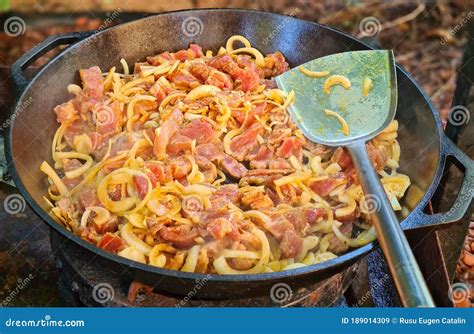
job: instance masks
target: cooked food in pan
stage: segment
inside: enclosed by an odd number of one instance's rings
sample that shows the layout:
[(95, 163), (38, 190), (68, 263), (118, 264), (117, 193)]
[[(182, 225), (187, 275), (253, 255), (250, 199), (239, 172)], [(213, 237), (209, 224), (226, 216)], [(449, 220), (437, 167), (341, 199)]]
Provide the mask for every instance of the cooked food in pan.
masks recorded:
[[(379, 205), (373, 198), (364, 197), (348, 152), (341, 148), (334, 149), (309, 142), (293, 122), (286, 110), (295, 96), (277, 89), (272, 79), (290, 68), (280, 51), (264, 56), (242, 36), (234, 36), (215, 54), (191, 43), (188, 49), (147, 57), (146, 62), (138, 63), (130, 70), (122, 59), (123, 74), (114, 67), (105, 73), (98, 67), (80, 70), (82, 87), (70, 84), (67, 90), (76, 97), (54, 108), (59, 126), (52, 142), (52, 165), (45, 161), (41, 166), (49, 181), (48, 196), (52, 213), (67, 229), (105, 250), (136, 261), (159, 267), (190, 272), (226, 274), (251, 274), (285, 270), (313, 264), (331, 259), (353, 247), (361, 246), (375, 239), (369, 213)], [(397, 140), (397, 122), (393, 122), (366, 146), (394, 209), (401, 210), (399, 202), (410, 183), (409, 177), (397, 172), (400, 150)]]

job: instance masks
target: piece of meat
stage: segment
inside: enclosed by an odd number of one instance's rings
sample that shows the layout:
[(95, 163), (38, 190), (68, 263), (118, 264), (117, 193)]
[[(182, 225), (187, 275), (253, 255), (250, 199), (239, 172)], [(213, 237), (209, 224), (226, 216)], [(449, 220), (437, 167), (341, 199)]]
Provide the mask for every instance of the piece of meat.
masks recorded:
[(353, 168), (353, 164), (351, 159), (346, 149), (341, 147), (338, 147), (333, 154), (332, 158), (331, 156), (331, 161), (334, 162), (338, 163), (342, 170), (349, 170)]
[(261, 209), (270, 208), (274, 206), (273, 202), (269, 196), (263, 192), (259, 191), (251, 191), (245, 194), (244, 194), (241, 200), (242, 204), (253, 209), (257, 210)]
[(103, 95), (103, 91), (104, 89), (102, 72), (98, 66), (95, 66), (88, 69), (83, 69), (79, 70), (79, 74), (81, 79), (83, 88), (82, 91), (82, 98), (86, 101), (94, 102), (98, 102), (102, 99)]
[(270, 161), (268, 169), (291, 169), (293, 168), (289, 162), (282, 158), (277, 158), (279, 159), (274, 159)]
[(243, 161), (245, 157), (252, 149), (252, 148), (258, 144), (257, 139), (257, 135), (261, 133), (263, 129), (262, 125), (259, 123), (255, 123), (241, 134), (237, 136), (232, 139), (230, 144), (230, 148), (232, 152), (232, 156), (239, 161)]
[(187, 124), (180, 129), (180, 134), (189, 138), (192, 140), (196, 140), (197, 145), (210, 142), (216, 135), (216, 131), (214, 130), (212, 125), (208, 122), (202, 119), (196, 119)]
[(232, 79), (241, 81), (241, 90), (246, 91), (252, 91), (258, 88), (260, 78), (256, 70), (255, 65), (253, 62), (247, 68), (242, 68), (233, 60), (231, 56), (226, 54), (226, 55), (217, 56), (212, 59), (209, 63), (209, 65), (221, 71), (230, 75)]
[(374, 147), (373, 143), (370, 142), (366, 144), (366, 146), (367, 152), (376, 170), (379, 171), (386, 167), (387, 155), (383, 146)]
[(81, 208), (84, 209), (91, 206), (96, 206), (100, 205), (100, 201), (97, 196), (97, 192), (95, 188), (91, 187), (85, 187), (85, 188), (81, 190), (80, 194), (78, 196), (78, 202)]
[(329, 195), (337, 186), (341, 184), (341, 179), (332, 177), (329, 177), (329, 178), (321, 180), (316, 181), (312, 181), (309, 185), (312, 190), (317, 194), (320, 196), (324, 197)]
[(262, 146), (258, 148), (258, 150), (256, 155), (253, 159), (247, 155), (247, 159), (251, 160), (250, 161), (250, 167), (254, 169), (263, 169), (267, 168), (272, 160), (273, 154), (271, 150), (267, 147), (266, 146)]
[(187, 72), (185, 72), (181, 70), (177, 70), (172, 73), (172, 74), (168, 76), (168, 78), (170, 82), (175, 84), (177, 88), (184, 90), (191, 89), (192, 89), (200, 85), (200, 81), (195, 77), (186, 71)]
[(117, 231), (118, 229), (118, 219), (116, 215), (111, 215), (110, 219), (106, 222), (101, 224), (98, 224), (94, 223), (93, 226), (94, 230), (99, 234), (112, 233)]
[(57, 106), (53, 109), (56, 115), (57, 122), (62, 123), (71, 120), (75, 117), (78, 116), (79, 112), (76, 108), (72, 100)]
[(181, 210), (184, 217), (190, 218), (194, 217), (200, 212), (203, 210), (203, 204), (201, 200), (198, 196), (194, 195), (187, 195), (182, 198), (181, 206)]
[(206, 229), (211, 236), (215, 239), (217, 240), (222, 239), (228, 234), (232, 232), (232, 227), (229, 221), (229, 219), (225, 218), (221, 217), (223, 218), (218, 218), (213, 220), (209, 223), (207, 224)]
[(225, 206), (230, 203), (238, 204), (242, 195), (238, 188), (237, 184), (227, 184), (229, 185), (224, 185), (220, 187), (212, 194), (210, 199), (212, 207), (215, 210), (219, 209)]
[(221, 72), (217, 70), (215, 70), (211, 72), (210, 73), (206, 80), (206, 84), (215, 86), (221, 89), (226, 90), (232, 90), (233, 88), (233, 82), (231, 78), (228, 74)]
[(282, 252), (282, 258), (292, 258), (296, 257), (300, 253), (302, 246), (302, 239), (298, 235), (295, 230), (295, 228), (285, 217), (280, 214), (273, 214), (269, 222), (263, 222), (264, 228), (274, 236), (280, 243), (280, 248)]
[(192, 168), (192, 165), (190, 161), (186, 158), (182, 156), (181, 156), (170, 159), (169, 165), (171, 169), (172, 174), (175, 179), (179, 179), (184, 177), (188, 175)]
[(148, 183), (145, 177), (138, 175), (133, 175), (132, 178), (133, 183), (136, 190), (140, 198), (142, 199), (146, 196), (148, 189)]
[(224, 171), (225, 172), (229, 175), (235, 179), (239, 179), (243, 177), (248, 171), (248, 170), (244, 165), (240, 163), (229, 155), (225, 155), (225, 156), (221, 163), (222, 163), (222, 167)]
[(176, 59), (175, 60), (174, 55), (169, 52), (164, 52), (154, 56), (149, 56), (146, 58), (148, 63), (153, 66), (158, 66), (166, 62), (169, 63), (174, 62)]
[(157, 181), (163, 184), (167, 183), (173, 180), (171, 167), (170, 166), (166, 166), (162, 164), (151, 162), (146, 162), (145, 164), (145, 168), (153, 174)]
[(260, 118), (264, 112), (267, 105), (266, 102), (265, 102), (254, 105), (253, 106), (248, 113), (246, 111), (237, 109), (232, 109), (232, 116), (241, 124), (242, 128), (247, 128), (251, 126), (256, 120), (255, 116), (259, 116)]
[(265, 78), (268, 78), (277, 76), (289, 70), (289, 65), (286, 61), (282, 53), (277, 51), (275, 53), (267, 55), (264, 59), (265, 63), (264, 70), (264, 74)]
[(105, 233), (100, 240), (97, 245), (98, 247), (105, 250), (109, 252), (116, 253), (121, 250), (125, 248), (125, 243), (122, 238), (118, 236), (111, 233)]
[(288, 158), (293, 155), (300, 161), (302, 161), (302, 151), (303, 141), (299, 138), (295, 137), (291, 136), (293, 137), (288, 137), (283, 139), (283, 142), (276, 152), (276, 155), (281, 158)]
[(206, 158), (199, 155), (195, 157), (196, 162), (200, 170), (204, 175), (206, 183), (210, 183), (214, 182), (217, 177), (217, 169), (215, 165), (210, 161)]
[(158, 159), (162, 160), (167, 157), (166, 150), (169, 142), (172, 136), (179, 131), (179, 119), (183, 118), (182, 112), (178, 109), (174, 109), (169, 118), (162, 123), (160, 129), (159, 135), (155, 137), (153, 149), (154, 154)]
[[(328, 251), (329, 251), (335, 254), (341, 254), (348, 250), (348, 245), (344, 242), (342, 241), (334, 235), (330, 240), (329, 238), (329, 244)], [(350, 238), (352, 233), (353, 228), (353, 224), (351, 223), (343, 223), (339, 228), (339, 229), (345, 236)]]
[(223, 147), (222, 149), (222, 144), (218, 143), (205, 143), (207, 144), (203, 144), (196, 146), (195, 150), (195, 154), (198, 156), (202, 156), (210, 161), (218, 163), (224, 158)]
[(290, 229), (285, 231), (282, 239), (280, 243), (280, 249), (282, 253), (282, 258), (295, 258), (300, 254), (302, 247), (303, 242), (301, 238), (297, 234), (295, 231)]
[(167, 153), (173, 155), (177, 155), (185, 153), (189, 153), (191, 152), (192, 144), (192, 139), (186, 136), (176, 133), (171, 138), (169, 143), (167, 147)]
[(178, 225), (176, 226), (164, 226), (158, 231), (159, 235), (162, 239), (171, 243), (176, 247), (181, 248), (189, 248), (194, 245), (195, 241), (193, 240), (199, 235), (196, 229), (188, 225)]
[(96, 106), (93, 110), (96, 116), (96, 132), (104, 137), (109, 138), (116, 134), (121, 132), (122, 126), (123, 111), (120, 107), (120, 104), (117, 100), (110, 105), (100, 105)]

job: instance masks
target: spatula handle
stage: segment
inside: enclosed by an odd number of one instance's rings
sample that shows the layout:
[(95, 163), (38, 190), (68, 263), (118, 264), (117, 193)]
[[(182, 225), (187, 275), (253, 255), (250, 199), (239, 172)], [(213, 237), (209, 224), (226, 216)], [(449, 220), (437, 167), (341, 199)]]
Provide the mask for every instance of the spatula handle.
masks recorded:
[(423, 277), (415, 258), (397, 218), (385, 193), (384, 189), (368, 155), (364, 142), (358, 142), (347, 147), (358, 172), (360, 182), (365, 195), (367, 206), (372, 215), (375, 228), (377, 233), (377, 237), (386, 259), (394, 282), (402, 303), (406, 307), (434, 307), (435, 305)]

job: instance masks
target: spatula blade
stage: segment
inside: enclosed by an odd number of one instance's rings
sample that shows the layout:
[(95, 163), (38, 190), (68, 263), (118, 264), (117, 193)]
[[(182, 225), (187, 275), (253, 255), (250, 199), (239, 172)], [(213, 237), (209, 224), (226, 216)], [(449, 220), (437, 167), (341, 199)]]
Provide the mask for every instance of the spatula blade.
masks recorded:
[[(277, 86), (288, 93), (292, 90), (295, 92), (295, 101), (290, 105), (289, 110), (293, 119), (309, 139), (315, 142), (332, 146), (340, 146), (351, 143), (355, 140), (367, 140), (373, 137), (389, 124), (395, 115), (397, 98), (397, 85), (393, 52), (389, 50), (372, 50), (368, 51), (352, 51), (327, 56), (310, 61), (300, 66), (312, 71), (328, 71), (329, 75), (319, 78), (314, 78), (302, 73), (298, 67), (284, 73), (276, 78)], [(341, 75), (350, 80), (351, 86), (347, 89), (340, 85), (331, 86), (329, 95), (324, 91), (324, 84), (331, 75)], [(325, 109), (333, 111), (343, 117), (349, 125), (349, 135), (343, 134), (341, 124), (336, 117), (325, 115)], [(370, 79), (372, 85), (367, 96), (363, 96), (363, 86), (365, 81), (366, 86)]]

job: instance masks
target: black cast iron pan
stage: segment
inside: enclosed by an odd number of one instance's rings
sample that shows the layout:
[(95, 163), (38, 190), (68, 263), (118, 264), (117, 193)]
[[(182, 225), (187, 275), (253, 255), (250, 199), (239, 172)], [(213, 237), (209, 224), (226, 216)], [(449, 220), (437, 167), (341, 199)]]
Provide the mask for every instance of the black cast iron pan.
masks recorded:
[[(207, 281), (195, 294), (201, 298), (223, 299), (268, 294), (274, 283), (285, 282), (295, 289), (325, 279), (347, 268), (376, 247), (375, 242), (351, 251), (335, 259), (315, 265), (287, 271), (255, 275), (235, 276), (203, 275), (166, 270), (145, 265), (105, 252), (73, 235), (57, 223), (47, 212), (48, 207), (43, 198), (47, 185), (46, 179), (39, 170), (40, 162), (50, 159), (51, 142), (57, 125), (52, 107), (69, 99), (66, 88), (67, 84), (78, 81), (78, 70), (96, 65), (104, 69), (119, 65), (120, 58), (125, 58), (129, 64), (143, 60), (146, 56), (165, 51), (187, 48), (190, 43), (197, 43), (205, 49), (219, 49), (231, 35), (245, 35), (255, 47), (266, 53), (281, 50), (292, 67), (315, 58), (344, 51), (369, 49), (367, 45), (344, 33), (322, 25), (290, 17), (264, 12), (234, 9), (201, 9), (165, 13), (124, 24), (96, 33), (73, 33), (50, 37), (27, 53), (12, 66), (12, 74), (18, 89), (17, 102), (10, 116), (11, 124), (7, 132), (6, 153), (10, 171), (19, 190), (38, 215), (62, 236), (69, 251), (101, 263), (104, 267), (127, 277), (155, 287), (158, 291), (185, 296), (192, 290), (199, 278)], [(401, 202), (408, 216), (400, 218), (403, 229), (409, 229), (452, 222), (461, 218), (471, 202), (474, 179), (474, 166), (472, 161), (445, 136), (437, 113), (429, 99), (422, 90), (403, 69), (397, 68), (399, 96), (397, 116), (400, 125), (399, 138), (402, 154), (400, 163), (402, 172), (410, 175), (414, 195), (409, 201)], [(445, 213), (427, 215), (422, 211), (438, 186), (447, 156), (453, 156), (465, 167), (464, 180), (452, 209)], [(23, 71), (39, 56), (59, 45), (71, 45), (28, 80)]]

